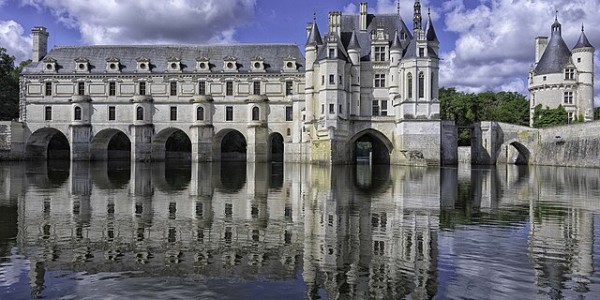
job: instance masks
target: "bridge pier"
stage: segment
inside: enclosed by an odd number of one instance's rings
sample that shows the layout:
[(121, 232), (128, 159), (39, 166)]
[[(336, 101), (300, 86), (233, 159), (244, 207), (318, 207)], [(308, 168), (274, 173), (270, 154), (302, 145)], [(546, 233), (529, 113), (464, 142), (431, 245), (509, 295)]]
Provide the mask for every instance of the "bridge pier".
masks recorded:
[(248, 162), (268, 162), (268, 156), (269, 152), (268, 145), (268, 127), (262, 124), (258, 125), (251, 124), (253, 125), (248, 126), (247, 133), (247, 156), (246, 158)]
[(152, 125), (132, 125), (131, 128), (132, 143), (131, 144), (131, 159), (134, 161), (150, 161), (152, 157), (152, 137), (154, 134), (154, 129)]
[(190, 129), (190, 136), (192, 149), (191, 158), (193, 162), (209, 162), (213, 160), (213, 148), (214, 128), (210, 125), (193, 125)]
[(71, 153), (71, 160), (76, 161), (86, 161), (90, 159), (90, 147), (92, 135), (91, 129), (91, 125), (71, 125), (69, 134), (70, 134), (71, 145), (70, 149)]

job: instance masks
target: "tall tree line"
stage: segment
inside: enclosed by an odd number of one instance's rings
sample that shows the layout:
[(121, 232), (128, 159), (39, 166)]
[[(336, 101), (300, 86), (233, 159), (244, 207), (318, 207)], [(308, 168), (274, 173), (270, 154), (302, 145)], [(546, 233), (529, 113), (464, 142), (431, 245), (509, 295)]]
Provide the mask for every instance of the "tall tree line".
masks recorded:
[(29, 60), (22, 62), (17, 66), (15, 66), (15, 57), (8, 54), (5, 48), (0, 48), (0, 121), (6, 121), (18, 118), (19, 116), (19, 76), (23, 68), (31, 62), (31, 60)]

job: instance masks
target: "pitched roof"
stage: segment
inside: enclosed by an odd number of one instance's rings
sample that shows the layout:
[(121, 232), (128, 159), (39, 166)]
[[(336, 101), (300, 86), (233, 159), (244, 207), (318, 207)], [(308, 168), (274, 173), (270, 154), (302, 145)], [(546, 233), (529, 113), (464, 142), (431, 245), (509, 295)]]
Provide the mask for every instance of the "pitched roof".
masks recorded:
[[(137, 59), (141, 57), (149, 58), (151, 64), (152, 72), (157, 73), (167, 72), (169, 58), (175, 57), (181, 60), (184, 72), (194, 72), (197, 58), (203, 57), (208, 58), (213, 72), (223, 71), (223, 58), (228, 57), (235, 57), (239, 66), (239, 72), (249, 72), (252, 59), (258, 55), (264, 58), (266, 71), (276, 73), (283, 69), (284, 58), (291, 57), (295, 58), (298, 65), (303, 65), (304, 58), (297, 45), (289, 44), (231, 44), (227, 45), (119, 45), (89, 46), (55, 46), (46, 57), (55, 59), (58, 66), (57, 70), (58, 74), (73, 74), (75, 59), (82, 57), (89, 59), (90, 73), (94, 74), (104, 74), (108, 57), (119, 59), (122, 73), (136, 73)], [(23, 70), (23, 74), (31, 74), (42, 73), (43, 62), (31, 64)]]
[(371, 42), (371, 32), (382, 27), (385, 33), (389, 34), (391, 43), (395, 32), (404, 33), (407, 38), (403, 43), (407, 44), (412, 38), (411, 32), (402, 19), (396, 14), (385, 14), (379, 15), (367, 14), (367, 31), (360, 31), (359, 24), (360, 15), (342, 15), (341, 36), (342, 43), (348, 49), (353, 32), (355, 32), (356, 38), (361, 48), (360, 56), (362, 61), (366, 61), (370, 60)]
[(572, 54), (568, 47), (562, 38), (560, 24), (557, 20), (552, 26), (552, 34), (549, 42), (534, 71), (534, 75), (539, 75), (557, 73), (562, 73), (566, 65), (570, 63)]

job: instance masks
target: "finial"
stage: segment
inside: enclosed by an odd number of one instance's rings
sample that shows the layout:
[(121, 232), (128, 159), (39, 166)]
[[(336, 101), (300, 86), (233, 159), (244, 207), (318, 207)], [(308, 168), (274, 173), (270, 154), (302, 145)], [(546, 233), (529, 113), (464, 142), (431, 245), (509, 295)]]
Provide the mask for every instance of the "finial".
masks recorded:
[(313, 21), (316, 22), (316, 9), (313, 9)]
[(397, 13), (399, 17), (400, 15), (400, 0), (397, 0)]
[(582, 22), (582, 27), (581, 31), (584, 32), (584, 25)]
[(431, 9), (432, 8), (428, 7), (428, 17), (431, 17)]
[(558, 21), (558, 10), (556, 10), (555, 13), (555, 21)]

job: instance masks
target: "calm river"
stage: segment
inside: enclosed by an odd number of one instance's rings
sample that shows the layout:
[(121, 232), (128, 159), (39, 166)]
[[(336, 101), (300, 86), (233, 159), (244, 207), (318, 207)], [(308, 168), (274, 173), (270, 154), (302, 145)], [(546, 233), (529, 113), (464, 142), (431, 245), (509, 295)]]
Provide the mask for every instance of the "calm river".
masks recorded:
[(600, 299), (600, 170), (544, 167), (450, 168), (371, 167), (367, 165), (330, 167), (294, 164), (98, 163), (0, 163), (0, 299), (403, 299)]

